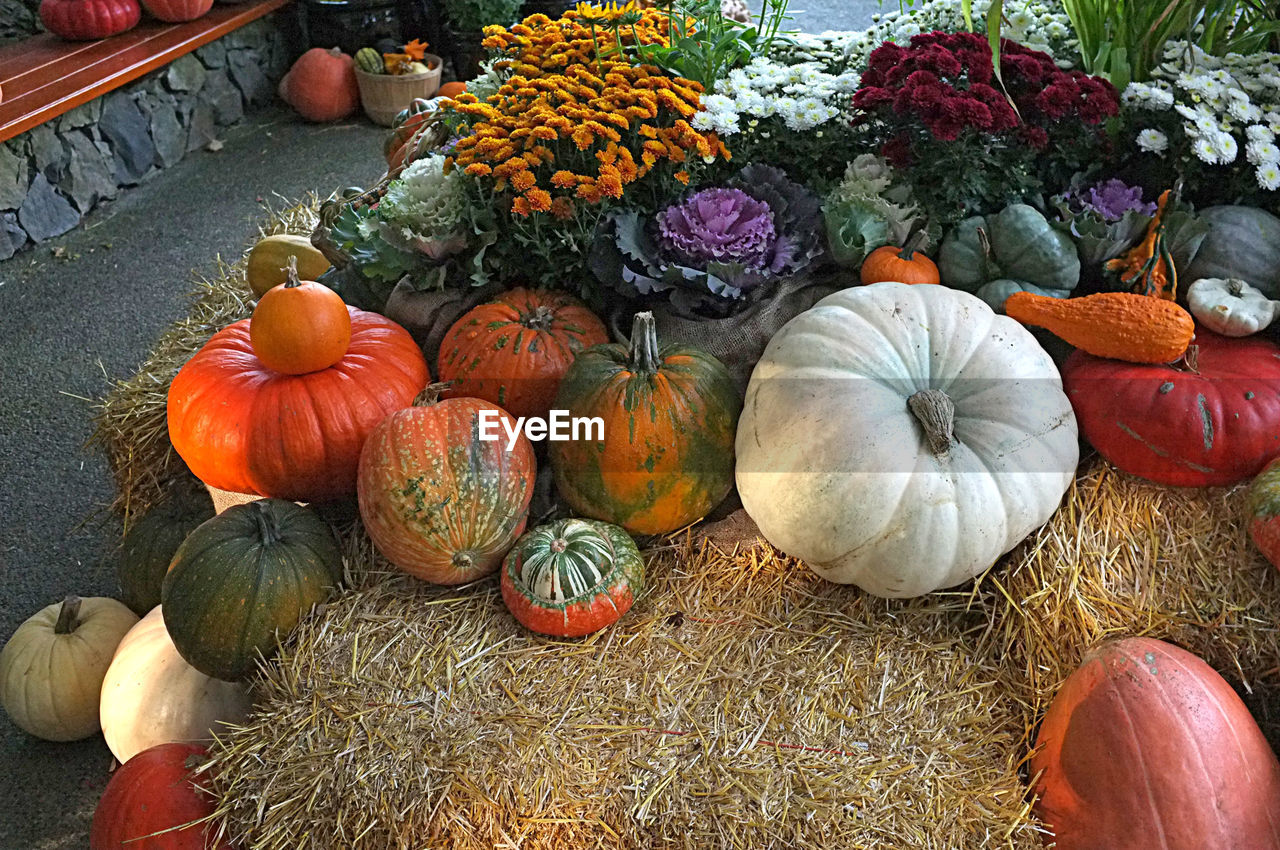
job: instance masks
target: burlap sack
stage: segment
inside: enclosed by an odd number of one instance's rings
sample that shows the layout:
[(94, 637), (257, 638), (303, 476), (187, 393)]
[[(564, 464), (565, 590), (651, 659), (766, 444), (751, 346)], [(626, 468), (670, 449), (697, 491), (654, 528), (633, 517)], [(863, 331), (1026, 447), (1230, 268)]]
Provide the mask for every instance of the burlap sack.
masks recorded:
[(781, 282), (772, 297), (750, 304), (743, 311), (723, 319), (692, 318), (675, 313), (665, 300), (648, 307), (631, 303), (617, 306), (610, 314), (611, 331), (620, 342), (628, 339), (633, 315), (644, 309), (653, 311), (659, 346), (680, 342), (696, 347), (719, 358), (729, 370), (740, 393), (744, 394), (752, 371), (772, 336), (793, 317), (813, 306), (818, 301), (845, 286), (829, 276), (815, 278), (799, 276)]
[(442, 290), (418, 291), (406, 278), (399, 282), (387, 300), (383, 315), (404, 327), (422, 348), (433, 375), (439, 375), (437, 360), (441, 344), (448, 329), (467, 311), (491, 299), (500, 289), (492, 285), (462, 289), (447, 288)]

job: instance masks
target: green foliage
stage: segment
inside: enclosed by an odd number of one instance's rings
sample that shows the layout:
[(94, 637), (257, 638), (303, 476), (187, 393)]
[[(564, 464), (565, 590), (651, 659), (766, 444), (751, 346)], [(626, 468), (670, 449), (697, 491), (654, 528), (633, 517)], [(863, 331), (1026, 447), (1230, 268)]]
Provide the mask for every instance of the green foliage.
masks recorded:
[(479, 32), (487, 25), (510, 25), (518, 19), (523, 0), (444, 0), (445, 15), (456, 32)]

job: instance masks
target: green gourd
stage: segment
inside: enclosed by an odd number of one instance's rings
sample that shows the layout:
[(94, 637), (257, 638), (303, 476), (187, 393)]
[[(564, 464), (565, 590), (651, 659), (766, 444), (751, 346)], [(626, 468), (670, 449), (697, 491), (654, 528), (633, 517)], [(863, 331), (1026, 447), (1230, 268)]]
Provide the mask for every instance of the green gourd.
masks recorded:
[(382, 54), (372, 47), (365, 47), (358, 50), (354, 56), (355, 65), (359, 69), (369, 74), (386, 74), (384, 60)]
[(193, 667), (208, 676), (229, 681), (239, 680), (253, 671), (258, 656), (271, 657), (277, 645), (315, 605), (326, 601), (341, 581), (341, 558), (333, 533), (313, 510), (284, 500), (266, 499), (230, 508), (196, 528), (179, 547), (164, 581), (162, 607), (165, 626), (179, 654)]
[(1080, 264), (1076, 248), (1069, 235), (1053, 227), (1039, 211), (1025, 204), (1013, 204), (994, 215), (972, 217), (961, 222), (946, 236), (940, 249), (938, 263), (942, 282), (950, 287), (977, 294), (988, 284), (1000, 282), (1000, 286), (988, 291), (985, 300), (991, 303), (1001, 292), (1022, 290), (1061, 297), (1077, 287), (1080, 275)]

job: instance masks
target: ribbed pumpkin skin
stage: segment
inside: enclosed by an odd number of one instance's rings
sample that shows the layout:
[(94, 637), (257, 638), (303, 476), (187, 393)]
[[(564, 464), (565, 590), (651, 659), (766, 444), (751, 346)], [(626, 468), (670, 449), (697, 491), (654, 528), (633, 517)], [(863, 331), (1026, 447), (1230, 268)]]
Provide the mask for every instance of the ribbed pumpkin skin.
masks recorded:
[(192, 532), (178, 549), (164, 581), (162, 608), (167, 629), (181, 656), (201, 673), (228, 681), (239, 680), (254, 671), (258, 654), (270, 659), (279, 643), (315, 605), (326, 601), (341, 581), (341, 557), (331, 529), (311, 510), (287, 501), (267, 499), (229, 508)]
[(213, 831), (209, 823), (176, 828), (206, 818), (214, 812), (214, 798), (198, 789), (192, 772), (206, 752), (203, 747), (180, 743), (166, 743), (148, 749), (136, 755), (117, 770), (108, 783), (95, 811), (90, 834), (90, 850), (233, 850), (224, 838), (214, 845), (211, 840)]
[(632, 345), (600, 345), (580, 354), (562, 382), (554, 408), (568, 410), (573, 417), (601, 417), (604, 422), (604, 440), (550, 441), (549, 452), (559, 495), (577, 514), (617, 524), (636, 534), (660, 534), (677, 530), (703, 517), (725, 498), (733, 484), (735, 427), (742, 404), (730, 374), (719, 360), (691, 346), (671, 345), (658, 350), (655, 340), (639, 344), (653, 346), (656, 369), (635, 371), (629, 361), (638, 337), (633, 329)]
[(489, 441), (479, 439), (478, 418), (481, 410), (498, 411), (513, 428), (515, 423), (501, 408), (480, 399), (458, 398), (406, 409), (387, 417), (369, 437), (362, 452), (358, 486), (359, 509), (367, 532), (383, 555), (404, 572), (435, 584), (452, 585), (469, 582), (494, 572), (525, 527), (536, 474), (532, 444), (522, 434), (512, 452), (506, 450), (507, 438), (500, 426), (501, 440)]
[(1181, 274), (1182, 279), (1192, 281), (1202, 278), (1239, 278), (1259, 289), (1271, 299), (1280, 298), (1280, 219), (1260, 208), (1244, 206), (1215, 206), (1197, 212), (1197, 218), (1209, 226), (1209, 230), (1196, 253), (1190, 267)]
[(504, 561), (501, 583), (503, 600), (516, 619), (532, 631), (559, 637), (586, 636), (615, 622), (630, 609), (644, 582), (644, 564), (635, 544), (623, 528), (609, 523), (578, 519), (564, 519), (541, 526), (521, 537)]
[(174, 493), (155, 506), (130, 527), (123, 539), (117, 565), (117, 575), (121, 589), (121, 600), (141, 617), (161, 603), (161, 587), (173, 556), (190, 532), (215, 514), (207, 491), (202, 488), (188, 492), (185, 488)]
[(1250, 486), (1247, 509), (1249, 534), (1254, 544), (1272, 565), (1280, 568), (1280, 461), (1272, 461), (1255, 477)]
[(894, 281), (910, 284), (938, 284), (940, 280), (937, 266), (930, 258), (917, 251), (908, 260), (902, 257), (902, 249), (888, 245), (875, 249), (864, 261), (860, 270), (860, 280), (865, 285), (886, 281)]
[(580, 351), (609, 341), (604, 324), (577, 299), (565, 293), (517, 288), (504, 293), (495, 300), (472, 309), (451, 326), (442, 342), (438, 361), (441, 381), (452, 383), (445, 397), (473, 397), (488, 400), (517, 417), (547, 417), (561, 380)]
[(177, 452), (201, 481), (217, 489), (299, 501), (324, 502), (352, 495), (360, 451), (369, 432), (388, 414), (408, 406), (429, 380), (427, 365), (417, 345), (403, 328), (379, 315), (351, 308), (351, 340), (345, 356), (331, 368), (303, 375), (285, 375), (266, 368), (252, 352), (248, 319), (233, 324), (219, 332), (182, 367), (170, 386), (168, 409), (169, 436)]
[(1252, 477), (1280, 452), (1280, 346), (1259, 336), (1232, 340), (1199, 328), (1196, 337), (1198, 374), (1165, 365), (1131, 364), (1074, 351), (1062, 368), (1063, 383), (1084, 436), (1106, 459), (1120, 469), (1160, 484), (1191, 487), (1231, 485)]
[(153, 16), (162, 21), (173, 23), (190, 21), (201, 17), (210, 11), (214, 0), (142, 0), (143, 7)]
[(124, 32), (136, 26), (141, 20), (142, 9), (137, 0), (42, 0), (39, 9), (39, 16), (46, 29), (62, 38), (69, 40), (93, 40), (105, 38)]
[(1016, 291), (1005, 302), (1005, 314), (1023, 323), (1045, 328), (1077, 348), (1092, 355), (1138, 363), (1162, 364), (1176, 360), (1184, 354), (1195, 333), (1195, 321), (1186, 310), (1168, 300), (1130, 293), (1111, 292), (1095, 294), (1073, 299), (1062, 299)]
[(304, 118), (314, 122), (336, 121), (351, 115), (359, 108), (359, 91), (354, 69), (353, 59), (336, 48), (328, 49), (313, 46), (300, 57), (281, 80), (277, 89), (279, 96)]
[(1030, 766), (1032, 776), (1043, 771), (1037, 787), (1037, 814), (1055, 834), (1057, 850), (1227, 850), (1277, 850), (1280, 846), (1280, 764), (1250, 714), (1231, 687), (1201, 659), (1173, 645), (1147, 638), (1131, 638), (1107, 643), (1090, 652), (1078, 670), (1069, 677), (1044, 717)]

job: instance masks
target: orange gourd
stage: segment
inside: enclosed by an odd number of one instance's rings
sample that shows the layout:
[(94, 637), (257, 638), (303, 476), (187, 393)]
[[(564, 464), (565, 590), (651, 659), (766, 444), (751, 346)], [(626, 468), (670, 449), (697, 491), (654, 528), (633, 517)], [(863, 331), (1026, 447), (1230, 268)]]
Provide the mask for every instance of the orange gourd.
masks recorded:
[(1139, 363), (1168, 363), (1182, 357), (1194, 337), (1195, 329), (1194, 320), (1185, 309), (1163, 298), (1120, 292), (1100, 293), (1073, 299), (1061, 299), (1017, 291), (1004, 304), (1006, 314), (1020, 322), (1045, 328), (1082, 351), (1100, 357)]
[(923, 230), (919, 230), (900, 248), (888, 244), (876, 249), (868, 255), (861, 266), (860, 278), (863, 285), (889, 281), (911, 284), (940, 284), (940, 272), (934, 261), (919, 251), (919, 247), (928, 234)]
[(301, 375), (327, 368), (338, 362), (347, 352), (351, 339), (351, 321), (346, 305), (337, 293), (320, 283), (300, 280), (297, 273), (296, 257), (290, 255), (286, 282), (273, 288), (263, 295), (254, 311), (250, 324), (250, 339), (255, 355), (269, 368), (288, 375)]

